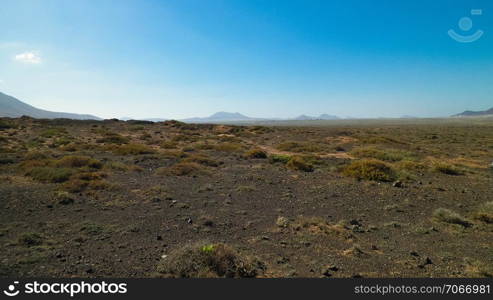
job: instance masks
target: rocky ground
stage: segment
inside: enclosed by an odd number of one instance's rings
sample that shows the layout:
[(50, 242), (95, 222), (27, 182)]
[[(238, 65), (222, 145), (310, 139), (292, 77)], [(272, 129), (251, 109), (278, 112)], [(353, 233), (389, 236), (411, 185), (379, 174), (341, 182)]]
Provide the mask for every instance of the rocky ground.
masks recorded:
[(424, 123), (387, 124), (375, 122), (369, 124), (351, 123), (304, 124), (300, 126), (266, 126), (194, 125), (171, 121), (157, 123), (113, 120), (99, 121), (40, 120), (22, 118), (0, 120), (0, 276), (88, 277), (253, 277), (493, 277), (493, 171), (490, 165), (493, 159), (493, 122), (432, 121)]

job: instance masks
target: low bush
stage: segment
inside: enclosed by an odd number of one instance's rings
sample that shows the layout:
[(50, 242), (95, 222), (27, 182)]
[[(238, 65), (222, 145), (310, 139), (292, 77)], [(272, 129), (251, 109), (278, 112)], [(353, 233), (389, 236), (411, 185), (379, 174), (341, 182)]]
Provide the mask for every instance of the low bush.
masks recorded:
[(49, 138), (62, 135), (67, 133), (65, 129), (63, 128), (49, 128), (44, 130), (38, 135), (45, 138)]
[(129, 143), (131, 144), (126, 144), (114, 147), (111, 147), (110, 150), (114, 153), (118, 155), (136, 155), (147, 154), (151, 154), (155, 153), (155, 150), (148, 146), (141, 144), (135, 144)]
[(201, 174), (205, 172), (204, 166), (202, 166), (199, 164), (192, 162), (180, 162), (168, 167), (159, 168), (155, 171), (160, 175), (164, 175), (183, 176), (197, 175)]
[(241, 144), (237, 143), (227, 142), (222, 143), (216, 144), (214, 148), (218, 151), (227, 152), (238, 152), (242, 151), (243, 147)]
[(369, 180), (386, 182), (393, 181), (396, 177), (395, 173), (391, 167), (385, 163), (381, 161), (370, 159), (363, 159), (361, 160), (353, 161), (347, 166), (343, 169), (343, 174), (346, 176), (353, 177), (362, 180)]
[(59, 183), (67, 181), (74, 173), (73, 169), (67, 168), (62, 168), (50, 167), (47, 166), (43, 167), (34, 167), (29, 170), (24, 174), (31, 177), (35, 180), (43, 182), (55, 183)]
[(357, 148), (351, 151), (351, 155), (361, 158), (372, 158), (384, 161), (393, 162), (401, 161), (405, 159), (410, 160), (414, 159), (415, 155), (411, 152), (394, 149), (387, 149), (383, 150), (372, 147), (363, 147), (361, 148)]
[(96, 140), (97, 143), (117, 144), (125, 144), (129, 142), (129, 138), (128, 138), (116, 133), (107, 132), (103, 137)]
[(291, 156), (282, 154), (273, 154), (269, 156), (269, 162), (272, 163), (279, 163), (286, 164), (291, 158)]
[(25, 232), (20, 235), (18, 239), (18, 243), (22, 245), (30, 247), (33, 246), (38, 246), (42, 244), (43, 242), (43, 238), (40, 234), (32, 232)]
[(198, 154), (193, 154), (195, 155), (191, 155), (185, 158), (180, 162), (185, 163), (197, 163), (203, 165), (212, 167), (216, 167), (220, 164), (216, 161), (204, 155)]
[(298, 153), (313, 152), (318, 152), (323, 151), (322, 147), (319, 145), (315, 143), (309, 142), (299, 142), (289, 141), (291, 142), (287, 142), (277, 145), (276, 149), (283, 151), (294, 152)]
[(160, 147), (164, 149), (176, 149), (178, 145), (178, 143), (174, 141), (164, 141), (160, 143)]
[(468, 220), (454, 211), (444, 208), (437, 208), (433, 213), (433, 218), (438, 221), (453, 224), (457, 224), (465, 227), (469, 227), (473, 224)]
[(299, 156), (292, 156), (286, 164), (286, 167), (293, 170), (297, 170), (307, 172), (312, 172), (314, 169), (312, 165), (306, 161), (303, 157)]
[(474, 218), (478, 220), (486, 223), (493, 224), (493, 201), (489, 201), (481, 206), (479, 208), (474, 214)]
[(441, 162), (437, 162), (433, 164), (433, 170), (437, 172), (449, 175), (455, 175), (455, 176), (459, 175), (463, 175), (463, 171), (452, 165)]
[(224, 244), (196, 244), (198, 245), (184, 247), (171, 252), (163, 258), (158, 267), (158, 272), (168, 277), (191, 278), (218, 278), (222, 277), (229, 278), (256, 277), (262, 268), (260, 264), (247, 257), (242, 255), (231, 247)]
[(76, 168), (80, 168), (85, 167), (93, 169), (101, 169), (103, 165), (100, 161), (91, 158), (87, 156), (69, 155), (71, 156), (67, 156), (63, 157), (55, 162), (55, 166), (59, 167)]
[(255, 148), (257, 149), (252, 149), (244, 153), (244, 156), (248, 158), (264, 159), (267, 158), (267, 153), (261, 149), (259, 149)]

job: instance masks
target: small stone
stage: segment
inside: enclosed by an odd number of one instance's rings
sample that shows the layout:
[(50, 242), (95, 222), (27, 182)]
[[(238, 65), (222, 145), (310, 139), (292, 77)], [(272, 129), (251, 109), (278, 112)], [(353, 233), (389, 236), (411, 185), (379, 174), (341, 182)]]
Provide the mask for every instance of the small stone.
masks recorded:
[(279, 216), (276, 221), (276, 225), (279, 227), (283, 228), (288, 227), (289, 224), (289, 220), (285, 217)]
[(322, 275), (326, 276), (327, 277), (331, 277), (333, 272), (335, 272), (339, 271), (339, 267), (338, 267), (334, 265), (328, 265), (322, 269)]
[(393, 183), (393, 187), (397, 187), (399, 188), (403, 187), (403, 185), (402, 181), (396, 181)]

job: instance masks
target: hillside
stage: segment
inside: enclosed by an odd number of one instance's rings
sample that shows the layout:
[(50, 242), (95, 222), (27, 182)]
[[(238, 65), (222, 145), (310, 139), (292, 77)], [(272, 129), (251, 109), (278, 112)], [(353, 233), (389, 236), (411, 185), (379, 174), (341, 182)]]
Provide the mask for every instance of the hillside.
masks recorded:
[(493, 115), (493, 106), (492, 108), (482, 111), (465, 111), (459, 114), (454, 115), (453, 117), (469, 117), (482, 116), (486, 116)]
[(12, 118), (24, 116), (29, 116), (35, 118), (40, 118), (53, 119), (57, 118), (78, 119), (94, 119), (96, 120), (101, 119), (93, 115), (79, 114), (60, 112), (56, 112), (48, 111), (36, 108), (17, 99), (13, 97), (0, 92), (0, 117), (12, 117)]

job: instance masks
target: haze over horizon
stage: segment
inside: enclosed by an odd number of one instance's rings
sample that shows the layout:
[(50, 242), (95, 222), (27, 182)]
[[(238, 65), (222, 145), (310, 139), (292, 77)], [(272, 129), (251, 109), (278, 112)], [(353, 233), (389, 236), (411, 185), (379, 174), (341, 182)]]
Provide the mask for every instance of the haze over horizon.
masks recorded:
[[(405, 115), (424, 117), (448, 116), (467, 110), (484, 110), (493, 107), (493, 44), (491, 39), (493, 3), (486, 1), (417, 1), (405, 3), (390, 1), (285, 1), (281, 2), (231, 0), (131, 1), (65, 1), (5, 0), (0, 14), (0, 90), (41, 109), (95, 115), (105, 118), (168, 118), (179, 119), (208, 116), (219, 111), (236, 112), (256, 118), (292, 118), (302, 114), (316, 116), (325, 113), (342, 117), (399, 117)], [(459, 32), (458, 19), (470, 16), (474, 23), (469, 31), (483, 30), (485, 34), (474, 43), (459, 43), (446, 35), (449, 28)], [(482, 9), (482, 16), (471, 16), (471, 9)]]

